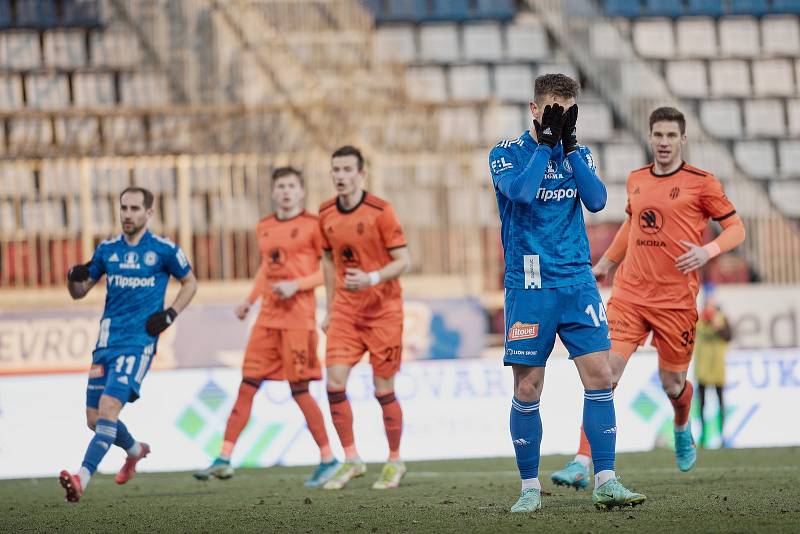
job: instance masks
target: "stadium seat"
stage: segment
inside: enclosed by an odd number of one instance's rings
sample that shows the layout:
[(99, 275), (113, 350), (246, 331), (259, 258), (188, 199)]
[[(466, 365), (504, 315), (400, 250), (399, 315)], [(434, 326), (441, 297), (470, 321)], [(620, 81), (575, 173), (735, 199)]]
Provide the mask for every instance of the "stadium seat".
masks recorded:
[(119, 69), (135, 67), (141, 64), (141, 54), (140, 47), (135, 34), (118, 29), (90, 30), (89, 41), (91, 62), (94, 66)]
[(20, 76), (11, 74), (0, 74), (0, 110), (5, 111), (11, 111), (20, 109), (24, 107), (23, 94), (23, 85)]
[(546, 58), (550, 56), (550, 52), (548, 40), (546, 32), (543, 26), (539, 23), (528, 23), (524, 24), (511, 24), (506, 27), (506, 55), (508, 59), (515, 60), (538, 60)]
[(165, 158), (150, 158), (146, 160), (138, 160), (134, 162), (132, 175), (134, 183), (150, 189), (155, 194), (160, 194), (165, 193), (170, 194), (175, 192), (175, 170), (169, 159)]
[(447, 98), (447, 84), (444, 69), (440, 67), (432, 66), (434, 67), (421, 67), (409, 68), (406, 72), (406, 90), (410, 98), (415, 100), (433, 102), (444, 102)]
[(739, 103), (734, 100), (710, 100), (701, 103), (700, 112), (700, 119), (703, 126), (706, 131), (715, 137), (725, 139), (734, 139), (742, 137), (743, 133), (741, 111)]
[(121, 73), (120, 80), (121, 104), (128, 106), (135, 107), (166, 106), (169, 102), (169, 86), (167, 75), (163, 73), (155, 71), (139, 71), (130, 73)]
[(63, 22), (66, 26), (88, 27), (99, 26), (101, 23), (100, 12), (100, 8), (98, 0), (62, 0)]
[(16, 24), (18, 27), (41, 28), (48, 28), (57, 26), (57, 13), (56, 0), (16, 0)]
[(624, 0), (604, 0), (603, 2), (606, 14), (612, 17), (619, 17), (634, 18), (639, 16), (641, 7), (638, 1)]
[(23, 201), (21, 205), (21, 215), (22, 229), (32, 232), (53, 231), (63, 230), (66, 223), (61, 205), (51, 201)]
[(497, 22), (486, 22), (482, 23), (468, 23), (463, 26), (463, 54), (465, 60), (472, 61), (487, 61), (492, 62), (500, 60), (503, 54), (500, 26)]
[(789, 136), (794, 137), (800, 137), (800, 100), (796, 99), (786, 100), (788, 124), (789, 132)]
[(130, 174), (126, 163), (116, 160), (100, 160), (90, 167), (90, 178), (92, 185), (92, 191), (98, 195), (108, 195), (115, 197), (130, 184)]
[(675, 42), (672, 22), (667, 19), (660, 18), (658, 19), (644, 19), (635, 21), (633, 27), (633, 41), (636, 52), (640, 55), (646, 58), (667, 59), (673, 58), (675, 54)]
[(579, 106), (578, 137), (581, 143), (587, 142), (606, 141), (613, 135), (613, 118), (610, 108), (603, 101), (587, 101), (581, 100)]
[(44, 66), (51, 67), (69, 69), (75, 69), (83, 66), (87, 63), (86, 54), (84, 47), (85, 37), (84, 32), (80, 30), (49, 30), (44, 33), (43, 43), (44, 53)]
[(195, 195), (191, 197), (190, 205), (192, 225), (195, 232), (205, 233), (208, 228), (208, 217), (206, 211), (206, 206), (205, 197)]
[(667, 89), (662, 77), (649, 69), (648, 66), (639, 61), (622, 61), (618, 63), (620, 88), (622, 93), (627, 96), (652, 98), (658, 95), (662, 95), (666, 93)]
[(102, 118), (102, 128), (106, 145), (110, 150), (114, 150), (128, 154), (134, 154), (142, 152), (146, 149), (146, 140), (144, 124), (140, 117), (112, 116)]
[(39, 188), (41, 197), (54, 198), (69, 196), (78, 196), (80, 189), (80, 168), (77, 160), (72, 159), (68, 160), (60, 159), (44, 159), (41, 163), (39, 178)]
[(751, 58), (760, 56), (760, 49), (759, 29), (757, 20), (753, 17), (723, 17), (718, 23), (720, 42), (720, 55), (724, 57), (734, 57)]
[(419, 34), (419, 47), (420, 60), (446, 63), (455, 61), (459, 59), (459, 43), (457, 29), (457, 25), (449, 23), (438, 23), (436, 24), (425, 24), (420, 27)]
[(113, 211), (110, 200), (105, 198), (95, 198), (92, 204), (92, 214), (95, 230), (99, 234), (107, 234), (113, 231), (114, 221), (112, 215)]
[(730, 0), (729, 12), (733, 14), (744, 14), (756, 16), (761, 16), (767, 13), (768, 9), (766, 0)]
[(644, 0), (644, 6), (641, 12), (641, 16), (660, 16), (676, 18), (683, 14), (684, 9), (682, 0)]
[(0, 201), (0, 234), (7, 232), (15, 232), (18, 228), (16, 217), (16, 211), (13, 204), (9, 201)]
[(8, 196), (14, 198), (32, 198), (36, 195), (35, 182), (31, 167), (25, 162), (11, 160), (5, 162), (0, 167), (0, 186), (2, 186), (3, 196)]
[(0, 0), (0, 30), (9, 29), (13, 24), (13, 15), (10, 0)]
[(595, 57), (605, 59), (612, 59), (617, 60), (625, 54), (627, 54), (629, 47), (616, 27), (613, 23), (603, 20), (591, 22), (590, 31), (590, 48)]
[(27, 106), (36, 109), (44, 109), (48, 110), (63, 109), (70, 107), (69, 84), (68, 77), (64, 75), (41, 73), (43, 74), (30, 74), (26, 77), (24, 82), (27, 101)]
[(586, 211), (584, 211), (588, 224), (597, 224), (607, 222), (621, 222), (625, 220), (627, 216), (625, 211), (627, 204), (627, 193), (626, 186), (621, 183), (606, 183), (607, 195), (607, 200), (604, 209), (599, 212), (591, 214)]
[(723, 144), (699, 142), (693, 141), (687, 145), (686, 160), (692, 165), (703, 170), (713, 173), (717, 178), (723, 181), (730, 180), (733, 176), (735, 171), (733, 159), (730, 156), (730, 152)]
[(540, 76), (544, 74), (553, 73), (562, 73), (577, 80), (579, 77), (578, 72), (574, 64), (570, 63), (540, 63), (537, 68), (536, 76)]
[(529, 64), (512, 64), (510, 65), (497, 65), (494, 70), (494, 93), (496, 97), (502, 101), (506, 101), (523, 103), (527, 103), (531, 101), (533, 93), (533, 75)]
[(191, 150), (191, 124), (188, 118), (177, 116), (168, 115), (164, 116), (152, 116), (150, 119), (150, 145), (152, 151), (161, 152), (179, 153)]
[(501, 140), (506, 139), (515, 139), (531, 126), (527, 118), (530, 114), (524, 115), (522, 106), (514, 105), (505, 105), (491, 108), (484, 116), (484, 127), (485, 137), (484, 142), (492, 146)]
[(730, 96), (747, 97), (751, 95), (751, 90), (748, 63), (742, 60), (717, 60), (711, 62), (710, 67), (711, 94), (715, 96)]
[(677, 41), (678, 53), (681, 57), (692, 58), (713, 58), (717, 57), (716, 26), (714, 19), (707, 17), (688, 17), (677, 20)]
[(725, 11), (722, 4), (722, 0), (688, 0), (687, 14), (692, 15), (704, 15), (714, 17), (718, 17), (723, 15)]
[(378, 60), (383, 61), (400, 62), (406, 64), (413, 62), (416, 56), (415, 34), (413, 25), (402, 24), (404, 25), (383, 25), (376, 28), (374, 45), (375, 55)]
[(369, 3), (374, 5), (373, 9), (377, 18), (381, 21), (409, 21), (416, 22), (424, 20), (428, 17), (427, 6), (426, 0), (394, 0), (382, 1), (378, 0)]
[(800, 154), (800, 141), (784, 139), (778, 142), (778, 154), (780, 173), (781, 177), (800, 178), (800, 157), (797, 156)]
[(752, 65), (753, 70), (752, 74), (754, 87), (754, 94), (757, 96), (791, 96), (795, 94), (795, 88), (793, 80), (792, 63), (787, 59), (767, 59), (754, 61)]
[(464, 21), (470, 18), (467, 0), (432, 0), (432, 12), (430, 18), (434, 20), (455, 21)]
[(666, 78), (669, 86), (673, 93), (679, 97), (698, 98), (702, 98), (708, 96), (708, 87), (705, 62), (698, 60), (684, 60), (682, 61), (670, 61), (666, 63)]
[(766, 16), (761, 21), (761, 31), (763, 46), (763, 53), (768, 56), (784, 56), (795, 57), (800, 55), (800, 28), (797, 17), (789, 16), (776, 15), (774, 16)]
[(769, 190), (770, 197), (774, 204), (786, 215), (796, 218), (800, 217), (800, 181), (796, 180), (790, 181), (774, 181), (770, 183)]
[(114, 106), (116, 102), (113, 75), (107, 72), (78, 72), (73, 75), (73, 88), (74, 106), (80, 108), (93, 108)]
[(624, 183), (627, 179), (628, 174), (633, 170), (640, 168), (646, 164), (646, 158), (644, 150), (641, 145), (634, 143), (608, 143), (604, 147), (601, 159), (605, 174), (604, 179), (611, 182)]
[(469, 65), (465, 66), (457, 66), (451, 67), (449, 74), (449, 85), (451, 98), (457, 100), (485, 100), (489, 98), (491, 92), (490, 87), (489, 72), (487, 67), (482, 65)]
[(54, 120), (54, 129), (56, 143), (59, 147), (68, 151), (91, 152), (97, 152), (98, 147), (100, 147), (99, 124), (97, 117), (56, 117)]
[(782, 102), (774, 99), (745, 99), (744, 104), (745, 130), (747, 137), (755, 138), (768, 137), (776, 138), (783, 137), (786, 132), (786, 126), (784, 120), (784, 111)]
[(746, 173), (755, 178), (762, 179), (770, 179), (777, 174), (777, 166), (773, 141), (761, 140), (751, 140), (749, 141), (739, 141), (735, 143), (734, 152), (737, 163)]
[(473, 145), (481, 144), (480, 133), (480, 118), (477, 109), (471, 106), (461, 106), (441, 109), (438, 114), (439, 123), (440, 141), (447, 143), (451, 145), (461, 143)]
[(41, 50), (39, 36), (36, 32), (15, 30), (11, 30), (0, 33), (0, 67), (16, 70), (29, 70), (41, 67)]
[(472, 12), (473, 17), (481, 19), (504, 20), (510, 20), (514, 18), (515, 13), (515, 9), (513, 0), (477, 0), (474, 10)]
[(800, 3), (796, 0), (772, 0), (772, 12), (780, 14), (795, 14), (800, 15)]

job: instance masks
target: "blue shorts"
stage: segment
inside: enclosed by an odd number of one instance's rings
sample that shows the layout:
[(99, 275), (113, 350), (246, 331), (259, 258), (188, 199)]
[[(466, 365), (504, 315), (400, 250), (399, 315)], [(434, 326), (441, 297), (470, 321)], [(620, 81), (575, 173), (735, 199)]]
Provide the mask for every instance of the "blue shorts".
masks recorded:
[(544, 289), (505, 289), (505, 322), (506, 328), (504, 365), (518, 364), (529, 366), (544, 366), (553, 348), (557, 334), (568, 350), (571, 358), (591, 353), (610, 349), (610, 339), (605, 309), (595, 283), (591, 282), (573, 286)]
[(124, 404), (129, 402), (133, 402), (139, 398), (141, 382), (148, 371), (152, 361), (154, 344), (143, 347), (116, 347), (96, 350), (93, 354), (93, 361), (89, 374), (86, 405), (89, 408), (98, 408), (101, 395), (108, 395), (117, 399)]

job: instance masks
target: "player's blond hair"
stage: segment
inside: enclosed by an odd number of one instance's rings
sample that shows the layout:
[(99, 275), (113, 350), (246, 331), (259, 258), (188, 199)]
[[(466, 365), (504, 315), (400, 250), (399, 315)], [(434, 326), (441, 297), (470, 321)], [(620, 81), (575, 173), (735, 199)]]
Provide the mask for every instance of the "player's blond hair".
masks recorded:
[(534, 85), (534, 100), (538, 105), (545, 96), (551, 95), (565, 99), (573, 98), (577, 98), (580, 91), (580, 84), (572, 78), (562, 73), (549, 73), (538, 76), (535, 80)]
[(682, 112), (673, 107), (659, 107), (650, 114), (649, 121), (649, 127), (651, 132), (655, 123), (660, 122), (676, 122), (678, 123), (681, 135), (685, 134), (686, 128), (686, 121)]

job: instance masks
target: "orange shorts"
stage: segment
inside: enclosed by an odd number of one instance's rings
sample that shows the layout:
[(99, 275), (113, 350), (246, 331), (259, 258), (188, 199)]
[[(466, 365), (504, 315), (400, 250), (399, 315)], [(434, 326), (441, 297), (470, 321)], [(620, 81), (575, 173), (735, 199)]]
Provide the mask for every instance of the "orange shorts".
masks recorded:
[(356, 365), (361, 359), (367, 350), (370, 354), (369, 360), (373, 370), (373, 375), (382, 378), (390, 378), (398, 372), (401, 366), (402, 348), (402, 322), (396, 325), (380, 326), (364, 326), (355, 324), (350, 321), (333, 319), (330, 323), (327, 333), (326, 356), (326, 366), (341, 364), (352, 366)]
[(619, 354), (628, 359), (638, 347), (644, 344), (650, 331), (654, 332), (652, 344), (658, 351), (659, 368), (669, 371), (679, 372), (688, 370), (694, 347), (695, 332), (698, 315), (696, 309), (668, 309), (648, 307), (612, 298), (608, 302), (607, 313), (608, 324), (612, 342), (611, 353)]
[(257, 380), (286, 380), (296, 382), (321, 379), (321, 367), (317, 355), (318, 333), (314, 330), (291, 330), (270, 328), (256, 324), (252, 329), (246, 350), (243, 366), (243, 377)]

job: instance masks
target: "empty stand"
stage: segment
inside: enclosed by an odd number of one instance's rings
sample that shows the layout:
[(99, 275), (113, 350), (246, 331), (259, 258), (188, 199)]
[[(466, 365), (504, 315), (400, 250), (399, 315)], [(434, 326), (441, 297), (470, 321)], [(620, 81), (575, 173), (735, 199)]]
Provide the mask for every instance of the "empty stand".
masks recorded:
[(415, 31), (414, 26), (404, 24), (400, 25), (393, 25), (383, 26), (376, 29), (374, 50), (376, 58), (382, 61), (388, 61), (406, 63), (410, 63), (414, 61), (416, 56)]
[(529, 64), (512, 64), (508, 65), (499, 65), (494, 68), (494, 92), (497, 97), (504, 101), (526, 103), (532, 101), (534, 77)]
[(778, 144), (778, 156), (780, 172), (779, 173), (782, 177), (791, 178), (800, 178), (800, 140), (781, 140)]
[(769, 187), (769, 191), (770, 197), (773, 202), (781, 211), (794, 218), (800, 218), (800, 181), (785, 182), (773, 181)]
[(795, 57), (800, 55), (800, 23), (797, 16), (774, 15), (764, 17), (761, 21), (761, 32), (763, 47), (763, 54), (770, 56), (782, 56)]
[(725, 17), (719, 20), (718, 23), (720, 46), (720, 55), (724, 57), (732, 57), (749, 58), (758, 57), (760, 53), (760, 43), (758, 22), (754, 17), (745, 16), (741, 17)]
[(508, 25), (505, 30), (506, 46), (506, 57), (513, 60), (540, 60), (550, 56), (550, 48), (545, 30), (540, 23), (532, 21), (528, 21), (524, 23), (516, 23)]
[(746, 97), (751, 94), (751, 89), (749, 67), (747, 62), (743, 60), (716, 60), (711, 62), (710, 67), (710, 76), (711, 94), (720, 97), (729, 96)]
[(406, 74), (406, 90), (410, 98), (415, 100), (435, 102), (444, 102), (447, 98), (447, 84), (444, 70), (440, 67), (416, 67), (408, 70)]
[(734, 144), (734, 152), (737, 163), (746, 173), (755, 178), (769, 180), (777, 174), (777, 167), (776, 156), (773, 143), (765, 140), (754, 140), (750, 141), (739, 141)]
[(117, 101), (113, 74), (108, 72), (78, 72), (73, 75), (73, 86), (74, 106), (80, 108), (97, 108), (114, 106)]
[(45, 32), (43, 38), (44, 60), (45, 66), (50, 67), (68, 69), (75, 69), (83, 66), (87, 64), (85, 45), (85, 33), (81, 30), (62, 30), (49, 30)]
[(690, 17), (679, 19), (676, 23), (677, 47), (677, 52), (681, 57), (690, 58), (712, 58), (717, 56), (718, 52), (716, 38), (716, 33), (715, 20), (707, 17)]
[(644, 150), (640, 144), (626, 142), (620, 143), (607, 143), (602, 154), (602, 165), (605, 172), (605, 179), (612, 182), (625, 182), (630, 171), (641, 167), (646, 164), (646, 159)]
[(681, 60), (677, 61), (669, 61), (666, 65), (665, 74), (670, 90), (679, 97), (702, 98), (708, 96), (708, 84), (706, 66), (705, 62), (698, 60)]
[(633, 28), (633, 42), (637, 53), (647, 58), (668, 59), (673, 58), (676, 52), (674, 31), (671, 20), (665, 19), (643, 19), (635, 22)]
[(422, 26), (419, 31), (419, 57), (422, 61), (445, 62), (452, 62), (459, 59), (459, 46), (458, 29), (456, 25), (451, 23), (443, 23), (441, 24), (427, 24)]
[(21, 76), (10, 74), (0, 74), (0, 110), (5, 111), (10, 111), (20, 109), (24, 107), (23, 94), (23, 86)]
[(465, 60), (472, 61), (497, 61), (503, 58), (503, 50), (500, 25), (495, 22), (484, 22), (482, 23), (468, 23), (463, 26), (463, 54)]
[(752, 65), (753, 88), (755, 96), (791, 96), (795, 94), (795, 90), (793, 70), (793, 65), (791, 61), (787, 59), (763, 59), (754, 61)]
[(487, 67), (480, 65), (470, 65), (466, 66), (456, 66), (451, 68), (449, 74), (450, 90), (450, 94), (453, 99), (460, 100), (486, 100), (490, 95), (490, 88), (489, 73)]
[(759, 99), (755, 100), (744, 100), (745, 131), (747, 136), (755, 138), (764, 137), (783, 137), (786, 132), (783, 103), (779, 100), (771, 99)]
[(27, 98), (27, 106), (31, 108), (47, 110), (63, 109), (70, 106), (69, 81), (67, 75), (44, 73), (39, 74), (29, 74), (25, 79), (25, 90)]
[(27, 70), (39, 68), (42, 64), (41, 55), (41, 48), (38, 34), (32, 31), (12, 30), (0, 32), (0, 67), (15, 70)]

